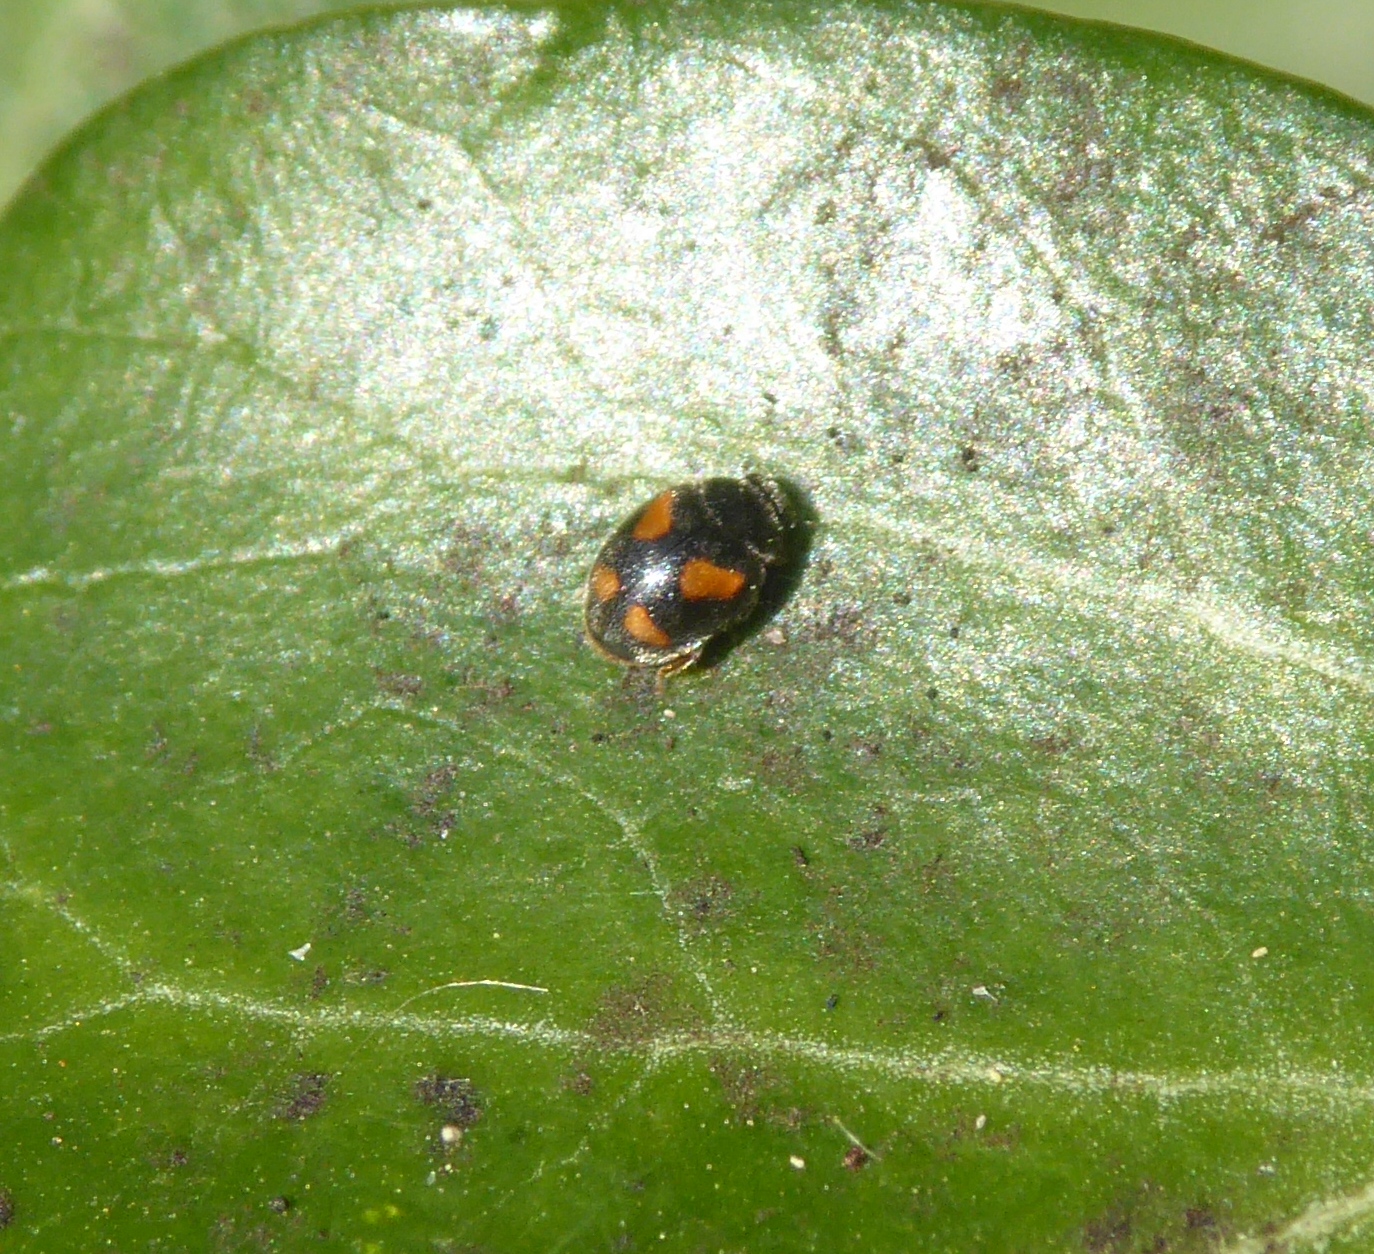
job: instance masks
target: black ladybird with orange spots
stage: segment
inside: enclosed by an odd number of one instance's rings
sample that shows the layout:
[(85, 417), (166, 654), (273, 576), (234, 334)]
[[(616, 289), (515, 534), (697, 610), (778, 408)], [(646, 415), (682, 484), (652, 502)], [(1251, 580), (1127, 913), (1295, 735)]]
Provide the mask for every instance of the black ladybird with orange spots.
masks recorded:
[(589, 641), (605, 656), (620, 663), (658, 669), (661, 679), (697, 662), (709, 641), (745, 623), (759, 606), (760, 593), (771, 570), (785, 559), (791, 520), (789, 503), (778, 484), (753, 474), (742, 479), (714, 478), (666, 489), (630, 516), (607, 540), (591, 569), (587, 586), (585, 621)]

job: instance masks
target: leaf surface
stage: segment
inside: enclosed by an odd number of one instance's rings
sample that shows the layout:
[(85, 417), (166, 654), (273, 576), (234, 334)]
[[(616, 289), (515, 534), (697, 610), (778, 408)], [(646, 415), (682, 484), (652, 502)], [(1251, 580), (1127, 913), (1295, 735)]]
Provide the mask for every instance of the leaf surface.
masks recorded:
[[(1371, 1154), (1370, 652), (1371, 124), (1364, 111), (1181, 46), (989, 8), (777, 5), (367, 13), (244, 42), (147, 86), (91, 124), (48, 164), (0, 224), (0, 633), (0, 1071), (6, 1083), (0, 1248), (579, 1249), (1289, 1249), (1316, 1237), (1358, 1242)], [(595, 657), (580, 637), (582, 580), (602, 538), (629, 510), (674, 481), (749, 469), (783, 475), (807, 492), (818, 523), (801, 584), (767, 630), (666, 695)]]

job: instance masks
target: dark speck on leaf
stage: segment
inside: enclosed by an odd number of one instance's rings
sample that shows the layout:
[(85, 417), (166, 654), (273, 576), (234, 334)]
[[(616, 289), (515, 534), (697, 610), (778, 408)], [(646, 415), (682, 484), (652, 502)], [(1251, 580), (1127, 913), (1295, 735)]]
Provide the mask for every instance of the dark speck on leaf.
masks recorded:
[(893, 602), (900, 607), (908, 607), (912, 602), (913, 598), (910, 592), (904, 591), (893, 594)]
[(1013, 109), (1019, 108), (1024, 101), (1027, 90), (1022, 80), (1016, 76), (1001, 76), (993, 83), (990, 93), (993, 99), (1001, 102)]
[(733, 890), (729, 882), (712, 875), (686, 882), (675, 889), (670, 895), (670, 901), (680, 914), (688, 916), (700, 923), (717, 920), (728, 911)]
[(1074, 738), (1070, 735), (1063, 732), (1030, 739), (1030, 744), (1037, 749), (1052, 756), (1058, 756), (1068, 751), (1074, 745)]
[(15, 1214), (15, 1208), (12, 1196), (8, 1191), (0, 1189), (0, 1231), (6, 1229), (14, 1222)]
[(375, 672), (377, 685), (380, 691), (390, 696), (403, 697), (417, 696), (422, 692), (424, 684), (422, 677), (396, 672), (379, 671)]
[(934, 701), (939, 697), (938, 688), (932, 687), (927, 690), (926, 695), (929, 700)]
[(436, 1073), (419, 1079), (415, 1085), (415, 1095), (422, 1103), (439, 1108), (446, 1122), (464, 1128), (472, 1126), (482, 1117), (482, 1110), (476, 1089), (470, 1079), (446, 1077)]
[(280, 1195), (270, 1199), (267, 1204), (269, 1210), (278, 1215), (284, 1215), (291, 1209), (293, 1204), (291, 1199), (285, 1196)]
[(1131, 1242), (1132, 1226), (1130, 1218), (1115, 1209), (1100, 1217), (1089, 1222), (1084, 1228), (1084, 1245), (1090, 1254), (1115, 1254), (1128, 1248)]
[(294, 1078), (291, 1094), (280, 1109), (280, 1117), (296, 1121), (302, 1121), (318, 1113), (325, 1103), (329, 1076), (324, 1073), (303, 1073)]
[(879, 848), (886, 842), (887, 836), (886, 827), (879, 823), (868, 827), (852, 836), (848, 842), (851, 848), (859, 852), (867, 852)]
[(794, 637), (799, 641), (825, 642), (838, 640), (841, 644), (852, 644), (857, 640), (864, 625), (863, 610), (857, 605), (849, 603), (834, 603), (827, 610), (809, 615), (807, 620), (800, 623)]
[(810, 860), (804, 849), (799, 845), (795, 845), (792, 849), (794, 864), (800, 868), (807, 868), (810, 864)]
[(839, 999), (838, 994), (831, 994), (826, 1000), (824, 1007), (826, 1011), (834, 1011), (838, 1005)]
[(926, 167), (931, 170), (938, 170), (948, 168), (957, 152), (948, 151), (937, 146), (924, 137), (914, 136), (902, 140), (901, 151), (905, 154), (918, 154)]
[(843, 1163), (844, 1167), (853, 1172), (857, 1172), (867, 1165), (870, 1160), (869, 1154), (859, 1146), (851, 1146), (844, 1156)]
[(699, 1025), (699, 1015), (690, 1002), (680, 996), (671, 977), (661, 971), (646, 975), (633, 985), (619, 985), (608, 988), (601, 998), (599, 1007), (589, 1026), (591, 1033), (602, 1045), (621, 1045), (645, 1042), (664, 1032), (685, 1032)]

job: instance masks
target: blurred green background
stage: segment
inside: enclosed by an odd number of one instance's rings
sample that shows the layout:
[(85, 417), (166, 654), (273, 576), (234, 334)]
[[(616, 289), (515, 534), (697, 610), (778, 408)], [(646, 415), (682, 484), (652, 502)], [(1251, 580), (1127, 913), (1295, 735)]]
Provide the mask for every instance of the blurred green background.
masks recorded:
[[(326, 11), (360, 7), (349, 0), (0, 0), (0, 203), (4, 202), (47, 150), (87, 114), (148, 75), (240, 33)], [(1369, 0), (1066, 0), (1039, 8), (1163, 31), (1328, 85), (1364, 101), (1374, 104), (1374, 4)]]

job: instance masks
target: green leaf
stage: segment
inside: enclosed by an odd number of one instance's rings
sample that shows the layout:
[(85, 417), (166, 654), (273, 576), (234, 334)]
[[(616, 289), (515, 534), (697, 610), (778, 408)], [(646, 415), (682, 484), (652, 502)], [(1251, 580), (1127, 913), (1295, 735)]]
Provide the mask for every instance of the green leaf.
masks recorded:
[(119, 0), (115, 3), (93, 3), (89, 0), (14, 0), (0, 6), (0, 204), (8, 202), (24, 178), (66, 130), (146, 76), (226, 38), (268, 23), (289, 21), (329, 7), (345, 7), (339, 0)]
[[(1371, 1012), (1371, 306), (1371, 119), (1336, 99), (1176, 45), (992, 8), (688, 5), (368, 14), (247, 41), (151, 84), (92, 123), (49, 163), (0, 224), (0, 666), (0, 1137), (0, 1249), (713, 1250), (1284, 1250), (1331, 1238), (1357, 1249), (1370, 1210)], [(800, 586), (768, 630), (667, 690), (604, 663), (581, 640), (582, 579), (602, 537), (634, 506), (673, 481), (751, 468), (784, 475), (807, 490), (820, 524)]]

